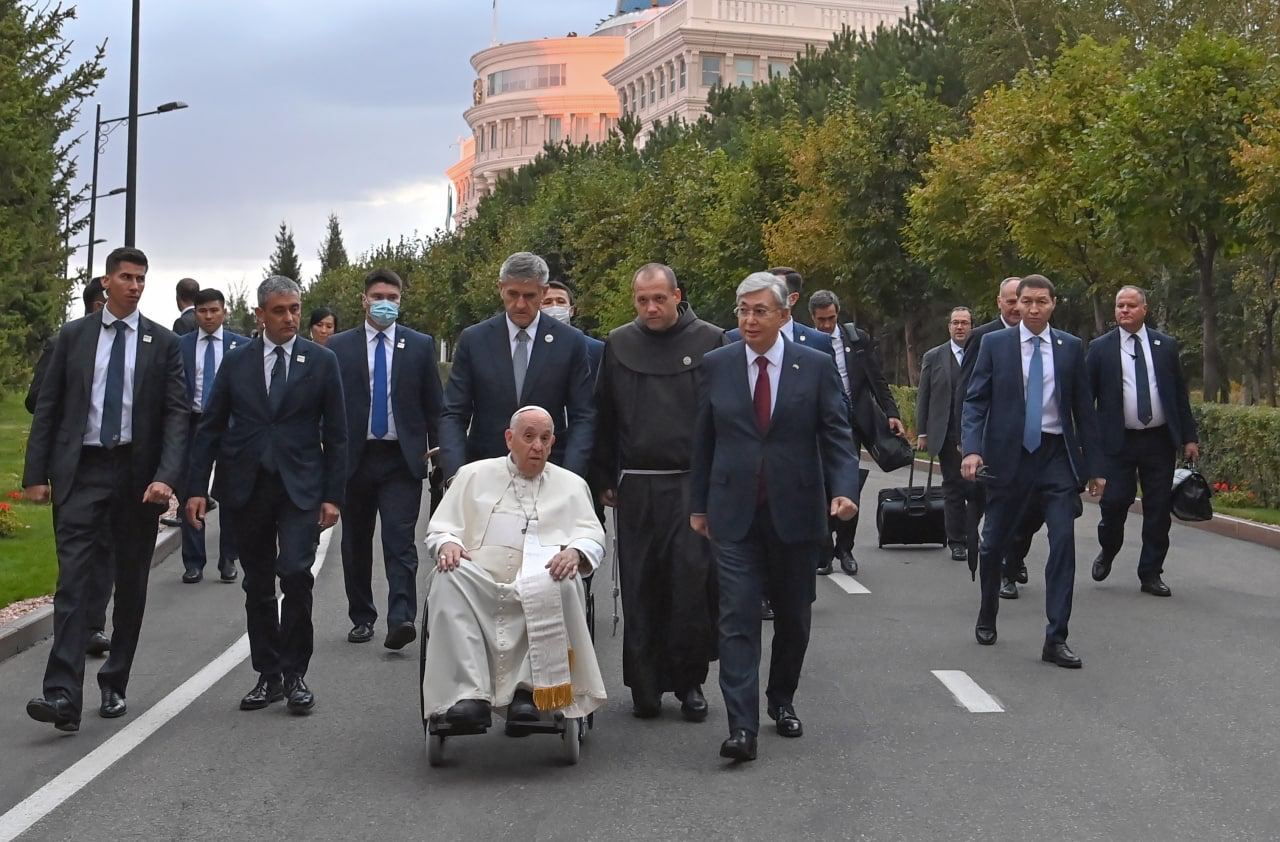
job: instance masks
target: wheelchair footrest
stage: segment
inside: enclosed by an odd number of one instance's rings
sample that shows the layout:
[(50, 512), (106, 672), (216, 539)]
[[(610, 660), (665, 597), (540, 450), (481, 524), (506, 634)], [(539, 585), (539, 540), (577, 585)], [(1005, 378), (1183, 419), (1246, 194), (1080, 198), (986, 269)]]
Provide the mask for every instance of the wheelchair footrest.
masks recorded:
[(483, 734), (488, 731), (492, 723), (470, 723), (456, 724), (450, 723), (441, 716), (433, 715), (425, 722), (427, 733), (432, 736), (462, 736)]

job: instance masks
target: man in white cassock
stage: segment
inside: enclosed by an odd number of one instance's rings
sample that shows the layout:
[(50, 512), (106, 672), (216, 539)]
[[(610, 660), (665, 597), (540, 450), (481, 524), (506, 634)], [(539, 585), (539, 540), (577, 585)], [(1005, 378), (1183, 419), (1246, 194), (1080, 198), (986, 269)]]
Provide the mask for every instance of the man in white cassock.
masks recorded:
[(425, 544), (436, 563), (427, 576), (427, 646), (423, 690), (425, 714), (443, 714), (450, 725), (489, 726), (492, 708), (505, 709), (508, 722), (537, 721), (542, 712), (560, 710), (568, 717), (584, 717), (605, 702), (606, 695), (587, 623), (582, 575), (589, 575), (604, 557), (604, 533), (594, 511), (588, 485), (576, 474), (547, 462), (555, 441), (553, 419), (545, 410), (531, 405), (515, 412), (505, 434), (510, 456), (480, 460), (461, 467), (431, 519)]

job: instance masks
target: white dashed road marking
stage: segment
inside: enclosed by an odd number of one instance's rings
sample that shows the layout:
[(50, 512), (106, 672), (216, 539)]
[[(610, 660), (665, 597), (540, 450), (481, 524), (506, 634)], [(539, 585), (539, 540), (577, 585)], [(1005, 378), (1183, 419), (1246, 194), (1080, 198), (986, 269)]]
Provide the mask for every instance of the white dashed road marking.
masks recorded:
[(848, 576), (842, 572), (834, 572), (825, 578), (833, 582), (848, 594), (870, 594), (869, 590), (859, 582), (856, 578)]
[(932, 674), (940, 680), (952, 694), (958, 703), (972, 713), (992, 713), (1005, 712), (1005, 708), (992, 696), (984, 690), (964, 671), (954, 670), (933, 670)]

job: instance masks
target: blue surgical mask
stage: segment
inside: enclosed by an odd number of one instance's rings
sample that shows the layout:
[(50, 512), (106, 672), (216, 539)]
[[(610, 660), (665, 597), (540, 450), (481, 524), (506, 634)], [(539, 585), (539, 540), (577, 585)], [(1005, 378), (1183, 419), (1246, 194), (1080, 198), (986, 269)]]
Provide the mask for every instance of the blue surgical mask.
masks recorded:
[(372, 303), (369, 310), (369, 315), (372, 320), (383, 327), (387, 327), (396, 322), (400, 311), (399, 304), (396, 302), (388, 300), (377, 300)]

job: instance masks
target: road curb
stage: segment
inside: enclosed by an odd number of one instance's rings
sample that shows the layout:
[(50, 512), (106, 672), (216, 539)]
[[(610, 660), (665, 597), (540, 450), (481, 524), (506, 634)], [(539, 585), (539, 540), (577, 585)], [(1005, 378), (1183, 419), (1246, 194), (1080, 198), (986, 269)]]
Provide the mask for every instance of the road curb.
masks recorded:
[[(1212, 520), (1201, 522), (1189, 522), (1174, 518), (1175, 524), (1212, 533), (1220, 536), (1243, 541), (1274, 549), (1280, 550), (1280, 528), (1269, 525), (1221, 514), (1215, 514)], [(927, 467), (932, 463), (934, 475), (941, 473), (941, 467), (935, 462), (918, 458), (914, 461), (918, 467)], [(1130, 513), (1141, 514), (1143, 509), (1139, 498), (1130, 508)], [(1096, 504), (1100, 501), (1087, 494), (1081, 494), (1084, 501)]]
[[(53, 634), (53, 605), (47, 605), (0, 627), (0, 663), (33, 646)], [(181, 547), (181, 534), (179, 529), (174, 527), (162, 527), (158, 533), (151, 563), (153, 568), (157, 566), (169, 555)]]

